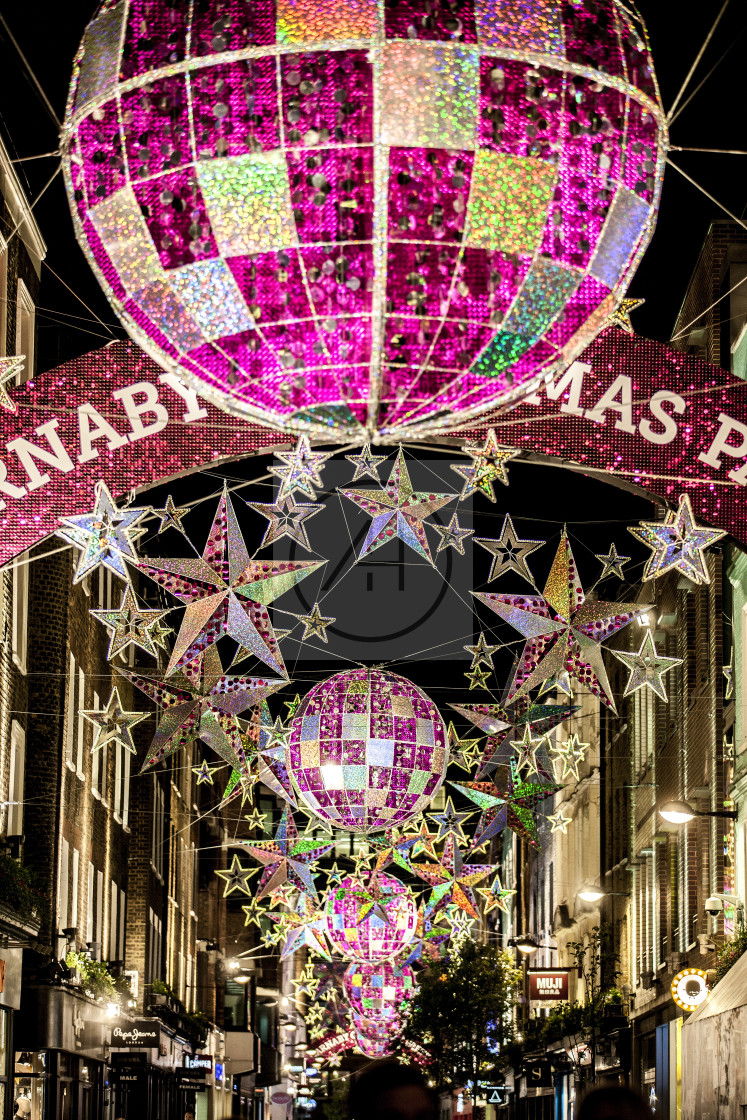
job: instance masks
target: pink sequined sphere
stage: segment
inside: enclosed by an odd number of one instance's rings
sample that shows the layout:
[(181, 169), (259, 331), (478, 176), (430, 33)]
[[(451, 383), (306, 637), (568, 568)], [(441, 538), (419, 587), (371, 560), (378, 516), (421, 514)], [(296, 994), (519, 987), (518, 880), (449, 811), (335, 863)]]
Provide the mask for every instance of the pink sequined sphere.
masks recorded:
[(389, 962), (384, 961), (373, 964), (352, 963), (343, 976), (344, 991), (352, 1012), (374, 1023), (381, 1024), (386, 1023), (392, 1026), (409, 1000), (413, 999), (417, 987), (412, 969), (408, 966), (398, 968)]
[(421, 690), (404, 678), (389, 672), (359, 669), (337, 674), (314, 687), (303, 699), (293, 718), (286, 759), (288, 771), (305, 804), (317, 815), (338, 828), (371, 833), (405, 823), (427, 805), (444, 780), (448, 759), (446, 727), (435, 705)]
[(134, 339), (162, 364), (223, 406), (273, 426), (356, 437), (364, 425), (388, 440), (450, 428), (526, 392), (541, 371), (567, 365), (599, 331), (622, 296), (653, 229), (660, 192), (666, 130), (644, 27), (620, 0), (461, 0), (459, 5), (413, 0), (382, 6), (370, 0), (206, 0), (200, 6), (161, 0), (121, 0), (103, 5), (85, 33), (76, 63), (63, 136), (63, 160), (77, 235), (115, 310)]
[(403, 952), (413, 939), (417, 923), (417, 911), (412, 894), (407, 886), (391, 876), (379, 874), (376, 880), (381, 891), (380, 904), (387, 918), (387, 922), (373, 910), (359, 921), (358, 916), (366, 896), (366, 885), (354, 877), (344, 878), (339, 886), (331, 889), (325, 904), (326, 930), (333, 947), (341, 956), (363, 961), (371, 961), (395, 958)]

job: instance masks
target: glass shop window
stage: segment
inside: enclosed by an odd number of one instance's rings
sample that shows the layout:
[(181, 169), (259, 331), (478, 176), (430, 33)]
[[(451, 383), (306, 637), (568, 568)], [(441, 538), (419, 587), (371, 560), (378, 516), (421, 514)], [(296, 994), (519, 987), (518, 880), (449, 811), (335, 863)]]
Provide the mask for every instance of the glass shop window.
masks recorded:
[(47, 1052), (32, 1052), (22, 1051), (15, 1054), (15, 1072), (13, 1088), (13, 1120), (43, 1120), (44, 1110), (45, 1076), (47, 1072)]

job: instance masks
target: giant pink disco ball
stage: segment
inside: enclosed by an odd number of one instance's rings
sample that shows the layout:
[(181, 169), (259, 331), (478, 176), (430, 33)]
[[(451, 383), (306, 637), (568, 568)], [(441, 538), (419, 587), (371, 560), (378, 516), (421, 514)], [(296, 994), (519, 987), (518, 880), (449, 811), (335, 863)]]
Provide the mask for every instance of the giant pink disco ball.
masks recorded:
[(280, 428), (329, 432), (344, 440), (367, 431), (386, 441), (450, 429), (528, 392), (541, 373), (566, 365), (592, 340), (621, 298), (652, 232), (660, 194), (666, 130), (644, 26), (623, 0), (458, 0), (408, 0), (382, 5), (372, 0), (106, 0), (88, 27), (77, 57), (63, 136), (64, 164), (77, 235), (117, 314), (135, 340), (158, 362), (228, 409)]
[(412, 942), (417, 927), (417, 910), (412, 893), (407, 886), (392, 876), (379, 874), (376, 882), (380, 890), (380, 904), (387, 921), (371, 909), (362, 919), (358, 918), (367, 890), (366, 884), (351, 875), (329, 890), (325, 904), (326, 931), (334, 949), (343, 957), (364, 961), (372, 961), (397, 958)]
[(374, 963), (352, 963), (343, 976), (344, 991), (353, 1014), (357, 1014), (374, 1023), (387, 1024), (393, 1028), (395, 1022), (401, 1015), (408, 1001), (414, 998), (417, 988), (414, 973), (409, 966), (397, 967), (387, 960)]
[(426, 807), (444, 780), (449, 758), (446, 727), (435, 705), (418, 687), (399, 675), (385, 671), (358, 669), (337, 674), (316, 685), (302, 700), (292, 720), (286, 759), (287, 770), (304, 803), (314, 813), (337, 828), (360, 832), (373, 832), (404, 824)]

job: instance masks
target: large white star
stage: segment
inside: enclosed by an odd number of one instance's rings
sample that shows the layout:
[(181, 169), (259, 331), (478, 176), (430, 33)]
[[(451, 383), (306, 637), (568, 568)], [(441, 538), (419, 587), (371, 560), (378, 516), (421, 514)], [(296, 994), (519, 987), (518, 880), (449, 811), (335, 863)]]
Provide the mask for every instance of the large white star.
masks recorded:
[(648, 688), (666, 703), (667, 693), (662, 676), (676, 666), (683, 664), (682, 659), (660, 655), (656, 649), (651, 631), (647, 630), (640, 648), (637, 653), (611, 650), (614, 656), (630, 669), (630, 675), (624, 691), (625, 697), (643, 688)]

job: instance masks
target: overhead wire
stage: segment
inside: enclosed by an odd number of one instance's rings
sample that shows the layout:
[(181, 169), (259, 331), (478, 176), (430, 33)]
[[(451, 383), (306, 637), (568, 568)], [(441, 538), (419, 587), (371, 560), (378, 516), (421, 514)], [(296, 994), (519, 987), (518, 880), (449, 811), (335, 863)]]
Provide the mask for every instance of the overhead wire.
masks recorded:
[(17, 53), (25, 69), (44, 105), (47, 112), (60, 132), (62, 128), (62, 123), (35, 72), (11, 30), (4, 16), (0, 10), (0, 24)]
[(671, 121), (679, 103), (687, 89), (696, 69), (709, 45), (722, 18), (729, 4), (729, 0), (725, 0), (694, 60), (667, 114), (667, 123)]

